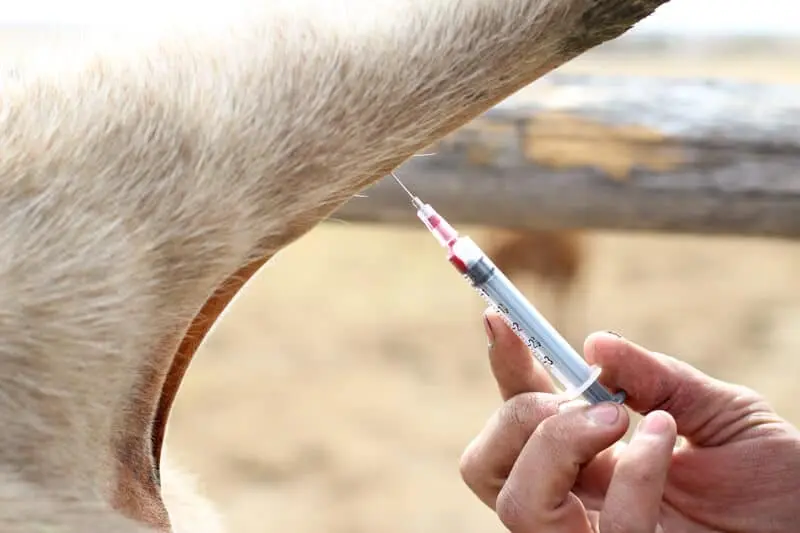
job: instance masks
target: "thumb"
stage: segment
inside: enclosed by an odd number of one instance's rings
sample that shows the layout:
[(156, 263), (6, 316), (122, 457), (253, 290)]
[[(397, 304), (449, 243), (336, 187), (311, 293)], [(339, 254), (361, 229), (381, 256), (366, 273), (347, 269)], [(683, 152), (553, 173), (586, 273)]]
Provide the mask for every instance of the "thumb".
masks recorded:
[(715, 446), (751, 437), (758, 428), (771, 422), (780, 423), (780, 419), (761, 396), (747, 388), (715, 379), (686, 363), (669, 356), (651, 351), (630, 341), (610, 333), (596, 333), (589, 336), (584, 345), (585, 356), (588, 362), (602, 367), (600, 380), (612, 390), (624, 390), (627, 394), (626, 404), (632, 409), (643, 414), (658, 410), (667, 411), (675, 420), (679, 432), (696, 446)]

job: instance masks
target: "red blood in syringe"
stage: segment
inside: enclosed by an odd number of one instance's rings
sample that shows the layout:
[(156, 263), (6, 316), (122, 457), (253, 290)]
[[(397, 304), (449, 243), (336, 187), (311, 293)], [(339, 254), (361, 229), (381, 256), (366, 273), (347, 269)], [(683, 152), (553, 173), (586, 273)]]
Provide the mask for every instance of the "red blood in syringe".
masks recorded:
[(455, 254), (453, 247), (459, 236), (457, 231), (429, 205), (419, 202), (418, 216), (429, 230), (437, 239), (440, 243), (448, 249), (448, 260), (460, 273), (465, 274), (468, 268), (464, 261)]

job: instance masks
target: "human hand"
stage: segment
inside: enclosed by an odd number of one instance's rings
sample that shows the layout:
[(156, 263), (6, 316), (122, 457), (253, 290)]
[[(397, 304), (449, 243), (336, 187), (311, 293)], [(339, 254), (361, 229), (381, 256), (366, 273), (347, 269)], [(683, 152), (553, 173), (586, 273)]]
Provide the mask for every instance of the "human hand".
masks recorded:
[[(628, 428), (629, 418), (625, 409), (607, 403), (593, 408), (564, 403), (546, 372), (534, 361), (526, 347), (495, 313), (487, 313), (491, 366), (504, 403), (462, 455), (461, 470), (465, 482), (480, 499), (497, 512), (500, 519), (512, 533), (654, 533), (699, 533), (703, 532), (756, 533), (797, 531), (800, 524), (800, 431), (778, 416), (761, 396), (746, 388), (716, 380), (687, 364), (608, 333), (593, 334), (585, 341), (585, 359), (604, 368), (600, 380), (613, 391), (621, 389), (628, 393), (627, 406), (642, 414), (648, 413), (629, 444), (620, 441)], [(673, 450), (677, 432), (687, 441)]]

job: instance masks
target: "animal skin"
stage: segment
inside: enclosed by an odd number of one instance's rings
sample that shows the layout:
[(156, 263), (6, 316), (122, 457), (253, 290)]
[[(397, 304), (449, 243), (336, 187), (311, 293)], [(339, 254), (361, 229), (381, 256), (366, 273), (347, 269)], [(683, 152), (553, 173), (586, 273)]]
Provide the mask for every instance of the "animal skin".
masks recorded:
[(277, 252), (299, 238), (350, 198), (416, 153), (542, 75), (593, 46), (620, 35), (667, 0), (278, 0), (255, 3), (243, 15), (198, 28), (149, 34), (66, 61), (46, 62), (0, 78), (0, 363), (0, 531), (5, 533), (166, 532), (218, 532), (218, 521), (177, 472), (161, 463), (163, 433), (170, 407), (186, 367), (211, 324), (248, 277)]

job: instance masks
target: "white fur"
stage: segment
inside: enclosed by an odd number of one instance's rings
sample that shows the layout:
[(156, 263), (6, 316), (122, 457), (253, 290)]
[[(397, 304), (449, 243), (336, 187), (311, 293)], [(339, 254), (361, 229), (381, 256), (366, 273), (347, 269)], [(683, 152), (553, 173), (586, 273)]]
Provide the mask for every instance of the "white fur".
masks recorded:
[[(168, 365), (157, 344), (185, 327), (216, 286), (249, 260), (270, 256), (303, 234), (352, 196), (420, 150), (549, 70), (611, 34), (576, 44), (567, 39), (590, 33), (581, 18), (591, 10), (618, 13), (601, 22), (636, 22), (665, 0), (287, 0), (262, 3), (242, 17), (169, 34), (160, 40), (149, 34), (57, 63), (46, 58), (0, 81), (0, 452), (0, 528), (1, 532), (147, 531), (119, 514), (111, 502), (119, 465), (148, 461), (148, 438), (129, 427), (132, 404), (150, 371)], [(171, 520), (176, 531), (203, 531), (195, 525), (218, 524), (194, 508), (197, 500), (165, 491), (165, 500), (177, 510)], [(117, 456), (120, 443), (133, 443), (142, 456)], [(195, 523), (176, 517), (188, 509), (201, 518)], [(175, 478), (164, 468), (165, 487)]]

